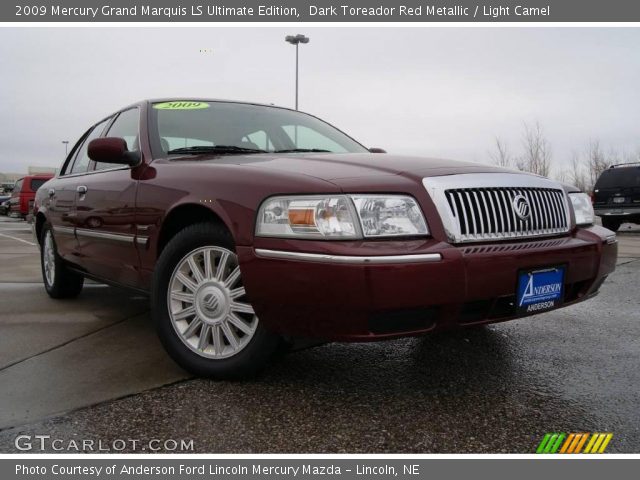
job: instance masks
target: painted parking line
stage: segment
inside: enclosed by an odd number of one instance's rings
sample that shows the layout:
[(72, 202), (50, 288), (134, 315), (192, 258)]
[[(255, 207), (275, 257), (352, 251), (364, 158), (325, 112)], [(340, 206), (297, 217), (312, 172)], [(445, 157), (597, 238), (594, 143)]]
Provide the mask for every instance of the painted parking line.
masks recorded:
[(10, 238), (11, 239), (28, 244), (32, 246), (37, 246), (37, 244), (20, 238), (14, 236), (1, 233), (0, 232), (0, 237)]

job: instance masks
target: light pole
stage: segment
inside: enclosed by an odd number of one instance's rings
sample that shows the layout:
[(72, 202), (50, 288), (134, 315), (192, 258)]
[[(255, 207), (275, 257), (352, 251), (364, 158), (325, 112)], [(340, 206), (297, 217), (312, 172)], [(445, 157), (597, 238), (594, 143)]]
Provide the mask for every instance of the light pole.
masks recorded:
[(68, 154), (68, 146), (69, 142), (68, 140), (64, 140), (63, 142), (62, 140), (62, 144), (66, 145), (65, 146), (65, 159)]
[(285, 41), (292, 44), (296, 46), (296, 60), (295, 83), (295, 109), (298, 110), (298, 48), (300, 43), (304, 44), (309, 43), (309, 38), (301, 34), (298, 34), (294, 36), (290, 35), (285, 37)]

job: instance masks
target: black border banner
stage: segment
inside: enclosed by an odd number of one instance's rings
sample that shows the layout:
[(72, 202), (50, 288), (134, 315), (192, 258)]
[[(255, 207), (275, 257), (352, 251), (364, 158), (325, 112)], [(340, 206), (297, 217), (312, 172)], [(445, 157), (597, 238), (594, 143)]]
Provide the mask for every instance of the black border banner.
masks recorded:
[(569, 458), (541, 458), (514, 459), (476, 458), (441, 459), (408, 457), (402, 460), (378, 458), (328, 459), (309, 458), (229, 459), (153, 459), (141, 457), (123, 459), (114, 457), (101, 459), (57, 459), (50, 457), (39, 459), (0, 459), (0, 476), (3, 480), (16, 479), (50, 479), (54, 478), (112, 480), (124, 479), (183, 480), (223, 479), (228, 480), (305, 480), (319, 478), (330, 478), (344, 480), (365, 479), (396, 480), (484, 478), (534, 479), (559, 478), (627, 478), (640, 467), (638, 458), (621, 461), (607, 458), (598, 459), (590, 458), (580, 459), (576, 456)]
[(625, 0), (449, 0), (228, 0), (140, 0), (17, 0), (0, 3), (0, 21), (5, 22), (295, 22), (475, 22), (483, 23), (503, 22), (640, 22), (640, 2)]

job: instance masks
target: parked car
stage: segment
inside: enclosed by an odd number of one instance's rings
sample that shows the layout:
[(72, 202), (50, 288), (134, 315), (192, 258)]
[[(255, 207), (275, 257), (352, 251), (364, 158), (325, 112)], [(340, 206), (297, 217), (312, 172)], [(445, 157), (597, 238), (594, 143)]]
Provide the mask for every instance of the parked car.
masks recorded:
[(9, 204), (10, 215), (17, 217), (26, 218), (32, 210), (36, 192), (42, 185), (54, 176), (50, 174), (42, 174), (40, 175), (32, 175), (26, 176), (16, 181)]
[(10, 195), (1, 195), (0, 198), (0, 215), (7, 215), (8, 213), (9, 205), (9, 201), (11, 197)]
[(437, 159), (374, 153), (341, 131), (311, 115), (279, 107), (227, 101), (177, 99), (144, 101), (123, 109), (90, 127), (70, 152), (58, 176), (37, 192), (34, 231), (40, 245), (45, 290), (55, 299), (79, 295), (85, 276), (150, 294), (152, 314), (162, 345), (179, 364), (196, 374), (222, 378), (247, 376), (261, 369), (278, 346), (295, 338), (350, 341), (369, 341), (416, 335), (456, 327), (470, 327), (517, 318), (580, 302), (594, 296), (615, 266), (617, 253), (616, 234), (595, 224), (590, 198), (578, 190), (541, 177), (485, 165)]
[(622, 223), (640, 223), (640, 162), (627, 164), (614, 165), (602, 172), (595, 184), (593, 194), (593, 203), (596, 215), (600, 216), (603, 226), (613, 231), (617, 231)]

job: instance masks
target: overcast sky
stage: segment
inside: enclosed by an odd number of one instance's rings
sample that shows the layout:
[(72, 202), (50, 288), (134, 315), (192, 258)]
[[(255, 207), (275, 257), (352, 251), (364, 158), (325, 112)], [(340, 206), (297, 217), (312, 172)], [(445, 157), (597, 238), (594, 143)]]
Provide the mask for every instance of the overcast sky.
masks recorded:
[(314, 28), (301, 25), (288, 28), (0, 28), (0, 171), (24, 172), (28, 165), (59, 166), (64, 153), (63, 139), (74, 143), (89, 125), (122, 106), (143, 98), (193, 96), (256, 101), (292, 107), (294, 96), (294, 47), (283, 41), (286, 34), (304, 33), (312, 39), (300, 49), (300, 108), (335, 124), (366, 145), (384, 147), (391, 153), (407, 153), (486, 162), (496, 135), (505, 140), (515, 155), (520, 148), (523, 122), (540, 122), (553, 148), (553, 169), (568, 168), (572, 151), (583, 152), (589, 139), (599, 139), (606, 148), (634, 151), (640, 147), (640, 29), (603, 28)]

